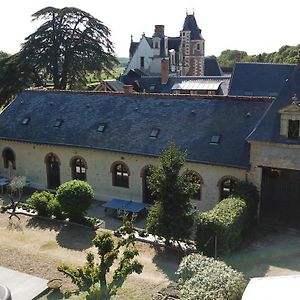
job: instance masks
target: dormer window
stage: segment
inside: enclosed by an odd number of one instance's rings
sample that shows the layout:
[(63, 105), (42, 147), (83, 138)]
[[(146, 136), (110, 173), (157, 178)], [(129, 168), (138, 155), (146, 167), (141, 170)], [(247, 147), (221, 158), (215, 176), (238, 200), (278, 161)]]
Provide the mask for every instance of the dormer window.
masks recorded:
[(299, 120), (288, 120), (288, 138), (291, 139), (299, 139)]
[(30, 117), (25, 117), (22, 121), (22, 125), (27, 125), (29, 123), (30, 119)]
[(297, 141), (300, 137), (299, 135), (300, 133), (300, 105), (297, 101), (293, 101), (291, 104), (279, 110), (280, 118), (280, 135), (284, 136), (289, 139), (297, 139)]
[(55, 122), (54, 127), (59, 128), (60, 128), (63, 122), (63, 120), (61, 119), (57, 119)]
[(148, 137), (153, 138), (157, 138), (159, 134), (160, 130), (159, 128), (152, 128), (150, 134), (150, 136)]

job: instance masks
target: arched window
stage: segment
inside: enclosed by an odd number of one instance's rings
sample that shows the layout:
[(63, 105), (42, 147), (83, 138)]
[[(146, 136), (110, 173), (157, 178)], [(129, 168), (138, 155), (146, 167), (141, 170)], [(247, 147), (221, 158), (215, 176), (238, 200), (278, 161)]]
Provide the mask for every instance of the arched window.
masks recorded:
[(193, 200), (201, 200), (201, 189), (203, 184), (203, 180), (201, 176), (195, 171), (189, 171), (184, 174), (189, 178), (191, 182), (195, 183), (197, 185), (197, 189), (193, 196), (192, 197)]
[(112, 165), (111, 169), (112, 175), (112, 184), (115, 186), (129, 188), (129, 178), (130, 174), (129, 169), (125, 163), (121, 162), (116, 162)]
[(238, 179), (234, 177), (230, 176), (222, 177), (218, 184), (220, 188), (220, 200), (227, 198), (232, 195), (233, 192), (238, 181)]
[(5, 148), (2, 153), (4, 165), (4, 168), (9, 168), (10, 164), (14, 170), (15, 168), (16, 170), (16, 162), (15, 155), (12, 149), (8, 148)]
[(60, 184), (60, 163), (59, 159), (55, 154), (51, 153), (50, 153), (46, 156), (45, 160), (47, 173), (47, 178), (48, 188), (51, 189), (56, 189)]
[(142, 183), (143, 199), (143, 203), (149, 204), (153, 204), (154, 202), (154, 196), (153, 196), (149, 186), (149, 177), (151, 174), (150, 170), (152, 166), (150, 165), (146, 165), (148, 166), (143, 167), (141, 171)]
[(85, 160), (81, 157), (75, 157), (71, 159), (71, 165), (72, 175), (72, 179), (83, 180), (81, 181), (86, 181), (86, 175), (87, 165)]

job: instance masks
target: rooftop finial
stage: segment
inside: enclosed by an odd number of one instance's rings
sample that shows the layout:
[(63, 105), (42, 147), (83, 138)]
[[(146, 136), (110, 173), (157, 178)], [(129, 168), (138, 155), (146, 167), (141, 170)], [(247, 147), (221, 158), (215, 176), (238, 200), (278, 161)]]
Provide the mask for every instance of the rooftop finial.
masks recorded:
[(193, 14), (194, 16), (194, 12), (195, 12), (193, 7)]
[(133, 42), (133, 35), (131, 33), (131, 42)]
[(188, 15), (188, 9), (186, 7), (186, 15)]

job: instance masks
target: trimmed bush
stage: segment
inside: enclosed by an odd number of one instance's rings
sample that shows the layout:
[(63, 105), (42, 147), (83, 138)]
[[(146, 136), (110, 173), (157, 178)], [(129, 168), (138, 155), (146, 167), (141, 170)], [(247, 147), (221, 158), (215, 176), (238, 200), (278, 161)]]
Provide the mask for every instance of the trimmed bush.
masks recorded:
[(33, 209), (37, 211), (38, 215), (43, 216), (48, 216), (48, 212), (47, 207), (49, 202), (54, 199), (54, 195), (47, 191), (43, 191), (41, 192), (36, 192), (32, 194), (30, 198), (26, 201), (29, 206)]
[(239, 198), (228, 198), (223, 200), (212, 209), (206, 212), (200, 213), (197, 224), (196, 237), (196, 243), (197, 249), (205, 254), (210, 256), (214, 254), (214, 239), (217, 235), (217, 248), (218, 254), (225, 253), (237, 247), (240, 243), (242, 239), (242, 232), (248, 216), (246, 202)]
[(236, 271), (221, 261), (198, 254), (192, 254), (183, 258), (182, 262), (180, 264), (178, 271), (176, 272), (179, 277), (178, 281), (181, 293), (181, 299), (186, 300), (217, 300), (215, 299), (224, 300), (240, 300), (246, 286), (246, 282), (242, 274)]
[(89, 184), (83, 181), (77, 180), (71, 180), (73, 181), (66, 182), (59, 187), (57, 191), (56, 197), (62, 209), (68, 216), (70, 220), (75, 221), (82, 221), (84, 216), (84, 215), (90, 206), (93, 198), (94, 194), (93, 190)]
[(233, 194), (234, 197), (238, 197), (243, 199), (246, 202), (248, 210), (248, 220), (246, 226), (245, 224), (245, 229), (246, 231), (250, 231), (256, 223), (258, 206), (259, 198), (259, 194), (257, 189), (256, 186), (250, 183), (243, 181), (239, 181), (236, 185)]
[(47, 211), (49, 216), (54, 216), (58, 219), (62, 219), (62, 209), (60, 204), (55, 197), (48, 202), (47, 209)]

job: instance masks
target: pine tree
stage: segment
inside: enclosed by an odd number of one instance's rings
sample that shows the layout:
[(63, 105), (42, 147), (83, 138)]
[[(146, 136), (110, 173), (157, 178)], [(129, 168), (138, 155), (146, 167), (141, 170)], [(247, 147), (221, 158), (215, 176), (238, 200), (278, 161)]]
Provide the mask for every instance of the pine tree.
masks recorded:
[(172, 239), (177, 241), (187, 239), (190, 235), (193, 222), (193, 207), (190, 201), (191, 196), (195, 193), (197, 186), (196, 184), (191, 182), (191, 178), (184, 172), (182, 175), (180, 172), (186, 160), (186, 153), (179, 150), (172, 141), (160, 158), (160, 167), (152, 167), (149, 182), (149, 186), (155, 198), (155, 202), (150, 211), (147, 220), (147, 232), (164, 237), (168, 243)]

